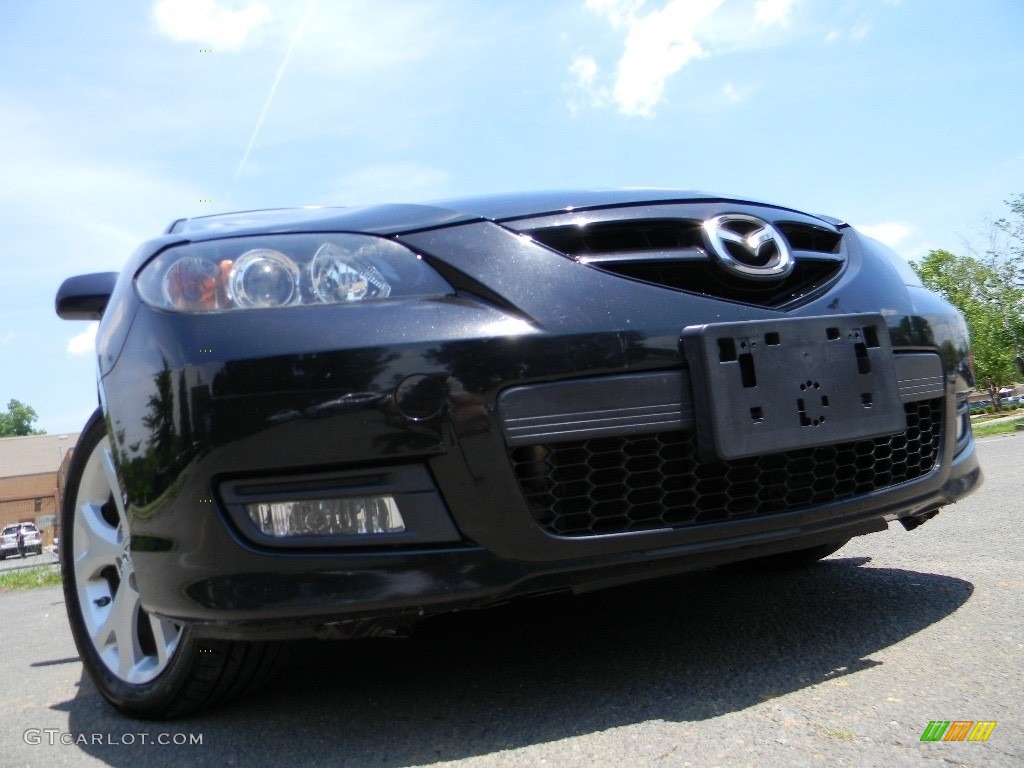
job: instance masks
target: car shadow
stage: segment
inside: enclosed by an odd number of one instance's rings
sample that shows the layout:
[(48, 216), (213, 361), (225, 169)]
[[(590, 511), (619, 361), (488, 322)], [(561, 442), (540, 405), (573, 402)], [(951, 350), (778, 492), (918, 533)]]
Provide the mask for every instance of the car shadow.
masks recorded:
[[(295, 643), (280, 676), (262, 692), (211, 711), (169, 723), (148, 723), (121, 717), (105, 704), (87, 678), (82, 680), (77, 697), (66, 704), (72, 734), (106, 734), (108, 743), (81, 744), (81, 750), (111, 765), (168, 766), (200, 758), (222, 765), (277, 766), (309, 758), (349, 765), (405, 766), (481, 755), (652, 720), (698, 721), (737, 711), (788, 693), (884, 663), (870, 657), (952, 614), (971, 597), (973, 586), (960, 578), (869, 566), (869, 558), (832, 558), (801, 572), (745, 574), (709, 570), (576, 597), (554, 597), (436, 618), (422, 624), (412, 639)], [(202, 746), (164, 747), (123, 743), (118, 734), (201, 734)]]

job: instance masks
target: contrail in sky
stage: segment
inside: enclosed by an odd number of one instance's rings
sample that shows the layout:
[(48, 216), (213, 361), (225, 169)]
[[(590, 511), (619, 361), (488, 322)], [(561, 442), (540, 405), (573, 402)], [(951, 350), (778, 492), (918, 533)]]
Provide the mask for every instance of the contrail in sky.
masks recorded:
[(240, 163), (239, 163), (233, 178), (236, 179), (246, 163), (269, 109), (279, 83), (291, 57), (293, 51), (298, 41), (301, 37), (317, 3), (317, 0), (311, 0), (297, 29), (271, 87)]

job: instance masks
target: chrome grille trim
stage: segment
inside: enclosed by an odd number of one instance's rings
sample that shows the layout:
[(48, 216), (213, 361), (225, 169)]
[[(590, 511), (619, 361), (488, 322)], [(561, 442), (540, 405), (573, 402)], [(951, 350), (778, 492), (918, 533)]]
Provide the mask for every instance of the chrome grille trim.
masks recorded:
[[(611, 376), (516, 387), (504, 391), (498, 398), (498, 410), (507, 443), (512, 446), (565, 441), (604, 436), (641, 434), (666, 430), (687, 430), (693, 428), (694, 418), (688, 370), (669, 371)], [(902, 403), (940, 397), (945, 393), (941, 359), (934, 353), (909, 353), (894, 356)]]

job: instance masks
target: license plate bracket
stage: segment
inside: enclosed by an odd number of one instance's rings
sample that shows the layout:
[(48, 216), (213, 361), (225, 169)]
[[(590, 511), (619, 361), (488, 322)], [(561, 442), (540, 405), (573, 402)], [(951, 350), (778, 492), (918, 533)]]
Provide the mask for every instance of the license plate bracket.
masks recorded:
[(894, 434), (906, 428), (887, 324), (879, 313), (748, 321), (689, 326), (682, 333), (681, 341), (691, 372), (698, 447), (703, 460), (725, 460)]

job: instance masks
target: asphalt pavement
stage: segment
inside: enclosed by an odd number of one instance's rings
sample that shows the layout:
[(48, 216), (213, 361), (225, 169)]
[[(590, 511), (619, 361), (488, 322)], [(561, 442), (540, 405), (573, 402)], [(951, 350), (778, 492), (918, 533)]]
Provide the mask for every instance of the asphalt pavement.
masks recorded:
[[(185, 720), (157, 724), (123, 718), (106, 705), (84, 674), (67, 627), (59, 587), (0, 595), (0, 766), (347, 766), (457, 765), (462, 766), (1009, 766), (1024, 766), (1024, 623), (1020, 467), (1024, 465), (1024, 433), (983, 439), (979, 446), (986, 479), (983, 489), (909, 534), (896, 524), (889, 531), (856, 539), (825, 562), (799, 573), (750, 576), (711, 570), (574, 598), (553, 598), (433, 620), (412, 639), (296, 644), (283, 675), (257, 695)], [(985, 742), (921, 742), (921, 734), (932, 720), (998, 722)]]

